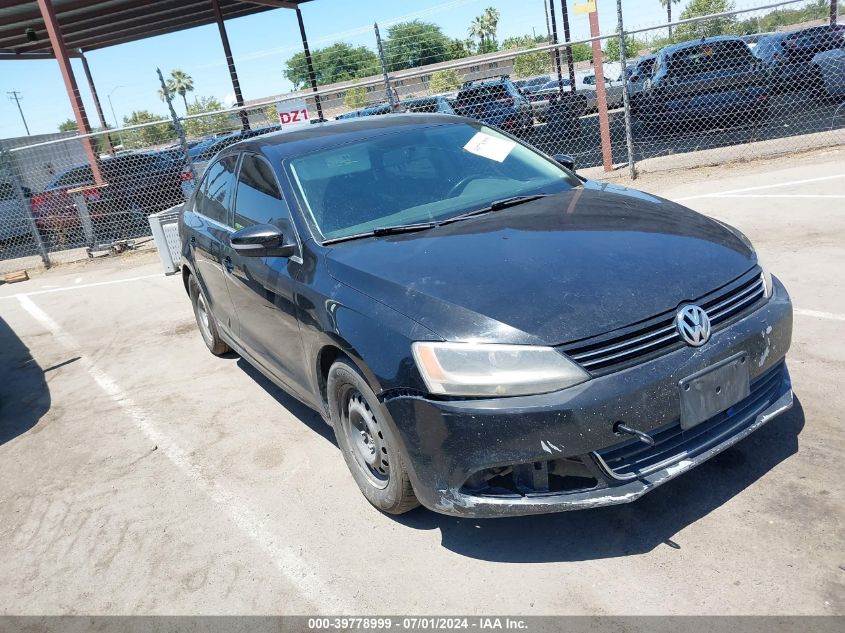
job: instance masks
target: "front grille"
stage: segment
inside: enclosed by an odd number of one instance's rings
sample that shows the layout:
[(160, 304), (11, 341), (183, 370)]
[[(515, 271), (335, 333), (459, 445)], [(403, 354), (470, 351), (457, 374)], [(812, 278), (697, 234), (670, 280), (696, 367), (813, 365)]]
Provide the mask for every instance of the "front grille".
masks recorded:
[[(561, 350), (595, 376), (605, 374), (660, 355), (683, 344), (675, 326), (676, 309), (631, 326), (602, 335), (562, 346)], [(716, 291), (692, 301), (708, 312), (713, 332), (732, 319), (748, 313), (764, 296), (764, 282), (758, 267), (736, 280)]]
[(685, 458), (694, 456), (719, 444), (754, 423), (756, 417), (781, 395), (786, 363), (780, 362), (752, 382), (750, 395), (729, 409), (687, 430), (682, 430), (679, 419), (648, 434), (656, 441), (653, 447), (635, 439), (595, 452), (612, 477), (624, 480), (648, 474)]

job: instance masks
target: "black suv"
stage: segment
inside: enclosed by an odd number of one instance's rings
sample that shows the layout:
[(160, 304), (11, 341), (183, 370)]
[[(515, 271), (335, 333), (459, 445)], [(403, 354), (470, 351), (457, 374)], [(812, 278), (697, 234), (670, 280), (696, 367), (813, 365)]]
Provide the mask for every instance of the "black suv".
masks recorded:
[(469, 117), (513, 133), (525, 133), (533, 128), (533, 116), (530, 102), (506, 75), (499, 78), (465, 82), (458, 93), (454, 108), (458, 115)]
[(737, 37), (719, 36), (686, 42), (666, 47), (660, 51), (655, 62), (652, 77), (644, 83), (642, 90), (633, 94), (631, 101), (632, 112), (639, 123), (679, 126), (692, 130), (713, 125), (730, 128), (739, 121), (760, 120), (767, 116), (769, 91), (766, 73), (743, 40)]
[(761, 37), (753, 53), (761, 62), (768, 74), (773, 90), (780, 92), (795, 91), (820, 91), (824, 88), (820, 69), (813, 63), (814, 55), (845, 46), (845, 25), (837, 25), (820, 26), (787, 33), (777, 33)]

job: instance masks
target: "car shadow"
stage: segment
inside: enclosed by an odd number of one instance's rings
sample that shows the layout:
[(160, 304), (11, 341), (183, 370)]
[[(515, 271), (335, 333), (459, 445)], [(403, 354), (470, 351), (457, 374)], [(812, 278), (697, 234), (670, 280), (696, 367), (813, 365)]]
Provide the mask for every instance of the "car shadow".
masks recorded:
[(283, 407), (313, 431), (324, 439), (337, 446), (332, 428), (323, 420), (319, 413), (302, 403), (274, 384), (244, 359), (237, 357), (237, 366), (261, 387)]
[(400, 524), (420, 530), (440, 529), (442, 546), (463, 556), (490, 561), (531, 563), (593, 560), (640, 554), (650, 551), (663, 544), (676, 549), (684, 547), (671, 539), (680, 531), (730, 500), (798, 450), (798, 436), (806, 423), (801, 402), (796, 399), (792, 409), (773, 420), (741, 442), (694, 469), (652, 491), (633, 503), (588, 510), (543, 515), (480, 520), (448, 517), (421, 508), (393, 518)]
[(0, 317), (0, 446), (32, 429), (49, 410), (51, 406), (51, 399), (46, 377), (46, 373), (73, 362), (79, 358), (70, 358), (45, 370), (39, 366), (24, 343), (4, 320)]

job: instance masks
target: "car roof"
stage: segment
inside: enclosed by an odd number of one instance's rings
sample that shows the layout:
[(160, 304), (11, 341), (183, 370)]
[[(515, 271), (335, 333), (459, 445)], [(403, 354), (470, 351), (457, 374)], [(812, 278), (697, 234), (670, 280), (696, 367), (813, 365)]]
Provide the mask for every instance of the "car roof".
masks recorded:
[(374, 136), (382, 132), (403, 129), (417, 129), (439, 125), (463, 123), (478, 127), (480, 123), (472, 119), (449, 114), (427, 113), (392, 113), (387, 115), (318, 122), (312, 124), (259, 136), (238, 142), (221, 151), (221, 156), (242, 151), (253, 151), (266, 154), (271, 154), (281, 159), (297, 156), (304, 153)]
[(742, 44), (747, 47), (747, 45), (740, 37), (732, 36), (713, 36), (682, 42), (664, 47), (661, 52), (666, 55), (671, 55), (677, 52), (691, 48), (709, 44), (724, 42), (736, 42)]

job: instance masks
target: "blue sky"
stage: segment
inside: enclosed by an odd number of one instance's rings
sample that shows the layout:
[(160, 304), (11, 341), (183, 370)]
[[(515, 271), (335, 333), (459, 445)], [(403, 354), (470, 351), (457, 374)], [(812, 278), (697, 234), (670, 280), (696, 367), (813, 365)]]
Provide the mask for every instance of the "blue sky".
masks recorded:
[[(165, 114), (165, 105), (157, 98), (158, 82), (155, 70), (158, 65), (166, 75), (173, 68), (181, 68), (194, 78), (196, 96), (214, 96), (223, 101), (232, 91), (216, 24), (91, 52), (87, 56), (108, 123), (114, 124), (107, 96), (110, 92), (118, 119), (137, 108)], [(495, 6), (501, 13), (498, 35), (500, 41), (508, 36), (545, 31), (543, 0), (418, 0), (399, 2), (395, 0), (316, 0), (303, 5), (302, 10), (311, 46), (315, 48), (341, 40), (374, 48), (373, 21), (387, 26), (390, 21), (414, 17), (439, 24), (449, 37), (465, 38), (468, 24), (488, 6)], [(289, 10), (279, 9), (226, 22), (244, 97), (254, 99), (285, 92), (291, 87), (282, 74), (285, 60), (302, 49), (295, 13)], [(55, 132), (60, 122), (73, 117), (56, 62), (52, 60), (0, 62), (0, 138), (23, 136), (25, 132), (15, 105), (6, 98), (6, 91), (17, 90), (23, 95), (22, 105), (32, 134)], [(665, 20), (665, 11), (657, 0), (624, 0), (624, 14), (627, 27), (656, 25)], [(615, 29), (616, 0), (599, 0), (598, 6), (602, 31), (608, 34)], [(96, 114), (80, 63), (75, 61), (74, 68), (89, 118), (96, 125)], [(571, 22), (573, 39), (587, 37), (589, 29), (586, 16), (573, 16)], [(673, 7), (678, 16), (686, 0)]]

